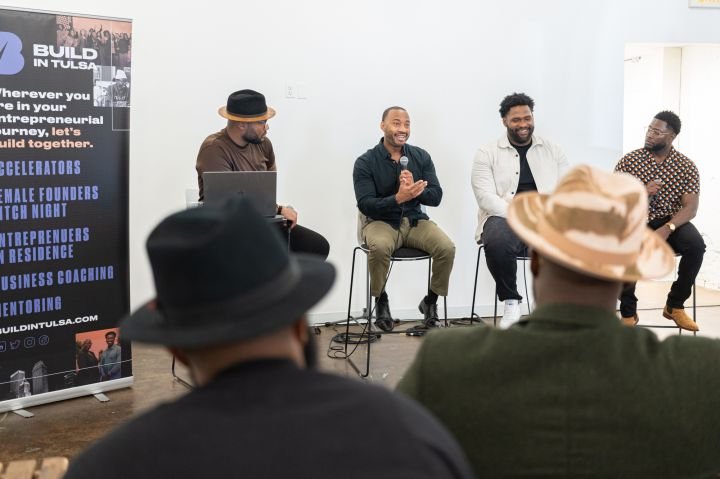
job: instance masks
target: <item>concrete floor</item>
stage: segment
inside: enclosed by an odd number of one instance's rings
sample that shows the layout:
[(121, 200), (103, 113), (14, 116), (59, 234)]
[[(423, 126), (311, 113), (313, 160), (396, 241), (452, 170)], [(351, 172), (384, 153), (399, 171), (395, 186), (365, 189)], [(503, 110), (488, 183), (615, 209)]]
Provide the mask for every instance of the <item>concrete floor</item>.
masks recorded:
[[(12, 413), (0, 413), (0, 462), (23, 459), (37, 459), (50, 456), (65, 456), (71, 458), (116, 425), (160, 402), (171, 400), (188, 390), (171, 377), (171, 357), (161, 348), (138, 344), (133, 344), (133, 357), (135, 382), (133, 387), (109, 392), (110, 401), (102, 404), (92, 397), (83, 397), (31, 408), (34, 418), (26, 419)], [(422, 339), (401, 334), (390, 334), (372, 345), (369, 381), (393, 388), (401, 378), (413, 358)], [(647, 282), (638, 285), (640, 325), (654, 324), (667, 325), (673, 324), (662, 317), (661, 310), (669, 283)], [(699, 288), (697, 299), (697, 320), (701, 330), (699, 336), (720, 338), (720, 292)], [(329, 349), (332, 336), (345, 330), (344, 326), (326, 327), (320, 326), (318, 340), (320, 369), (355, 378), (359, 377), (347, 360), (329, 358), (340, 353)], [(360, 345), (353, 356), (354, 362), (364, 371), (367, 345)], [(654, 329), (659, 338), (677, 334), (677, 329)], [(403, 323), (398, 329), (405, 329), (414, 323)], [(178, 374), (187, 378), (186, 372), (179, 368)]]

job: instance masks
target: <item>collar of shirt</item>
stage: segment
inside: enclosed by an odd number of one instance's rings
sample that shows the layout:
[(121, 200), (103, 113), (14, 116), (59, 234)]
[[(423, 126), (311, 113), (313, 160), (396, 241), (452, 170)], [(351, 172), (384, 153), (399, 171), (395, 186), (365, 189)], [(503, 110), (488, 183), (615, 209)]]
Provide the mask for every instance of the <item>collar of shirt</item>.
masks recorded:
[[(385, 159), (389, 160), (394, 162), (396, 160), (393, 160), (390, 153), (387, 149), (384, 144), (384, 137), (382, 137), (379, 142), (375, 149), (378, 154)], [(406, 145), (401, 146), (401, 156), (406, 156)]]
[(537, 307), (529, 317), (521, 322), (526, 323), (526, 327), (531, 329), (540, 328), (544, 328), (550, 325), (570, 329), (622, 327), (617, 315), (613, 312), (602, 308), (584, 305), (580, 305), (567, 303), (553, 303)]
[(672, 146), (671, 146), (667, 156), (663, 162), (657, 163), (654, 156), (651, 151), (645, 148), (640, 149), (644, 158), (653, 162), (657, 164), (658, 168), (662, 166), (675, 161), (678, 154), (677, 150)]
[[(498, 147), (503, 148), (514, 149), (514, 146), (510, 142), (506, 134), (498, 140)], [(538, 145), (544, 145), (543, 139), (532, 134), (531, 141), (531, 146)]]
[(240, 145), (238, 144), (232, 139), (227, 131), (227, 128), (223, 128), (221, 131), (222, 133), (222, 137), (226, 138), (231, 144), (238, 148), (243, 149), (247, 148), (251, 143), (249, 143), (249, 142), (244, 145)]

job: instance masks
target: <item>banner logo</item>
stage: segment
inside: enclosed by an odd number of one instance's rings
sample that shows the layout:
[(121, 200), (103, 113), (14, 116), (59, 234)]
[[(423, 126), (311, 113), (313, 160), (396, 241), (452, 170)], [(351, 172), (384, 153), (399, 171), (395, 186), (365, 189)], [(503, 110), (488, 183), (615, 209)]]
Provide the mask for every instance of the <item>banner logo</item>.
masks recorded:
[(0, 32), (0, 75), (12, 75), (16, 74), (22, 70), (25, 62), (21, 53), (22, 47), (22, 42), (20, 38), (13, 33), (7, 32)]

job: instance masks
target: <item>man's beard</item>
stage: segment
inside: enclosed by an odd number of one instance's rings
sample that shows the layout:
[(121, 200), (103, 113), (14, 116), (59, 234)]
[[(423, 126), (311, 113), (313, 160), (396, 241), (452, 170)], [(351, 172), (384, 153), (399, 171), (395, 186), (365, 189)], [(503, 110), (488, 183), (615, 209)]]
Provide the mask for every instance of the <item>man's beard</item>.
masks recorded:
[(242, 137), (244, 141), (245, 141), (252, 144), (260, 144), (263, 142), (263, 138), (258, 136), (254, 134), (251, 136), (246, 133)]
[(524, 140), (516, 133), (514, 129), (508, 129), (508, 133), (510, 142), (517, 145), (528, 144), (531, 142), (534, 131), (534, 127), (530, 127), (528, 133), (528, 137)]
[(649, 147), (646, 144), (645, 149), (651, 152), (656, 152), (660, 151), (666, 147), (666, 143), (659, 143)]

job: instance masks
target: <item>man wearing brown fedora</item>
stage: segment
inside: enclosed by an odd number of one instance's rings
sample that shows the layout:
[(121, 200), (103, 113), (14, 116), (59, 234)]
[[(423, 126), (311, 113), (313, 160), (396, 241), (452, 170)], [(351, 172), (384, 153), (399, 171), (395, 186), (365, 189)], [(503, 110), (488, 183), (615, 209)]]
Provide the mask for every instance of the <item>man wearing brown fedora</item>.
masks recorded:
[(335, 269), (315, 255), (289, 255), (279, 236), (245, 198), (237, 197), (224, 204), (189, 209), (165, 218), (150, 234), (147, 245), (157, 296), (120, 323), (123, 338), (165, 346), (189, 368), (195, 387), (188, 394), (129, 421), (93, 445), (72, 462), (66, 478), (140, 479), (217, 477), (284, 478), (312, 477), (317, 478), (471, 478), (468, 465), (455, 441), (422, 407), (386, 389), (314, 370), (312, 337), (304, 314), (327, 293), (334, 281)]
[(483, 327), (440, 331), (429, 334), (398, 388), (425, 405), (454, 434), (470, 459), (477, 477), (679, 477), (716, 477), (719, 472), (720, 416), (720, 342), (705, 338), (671, 337), (661, 342), (650, 329), (622, 327), (616, 316), (616, 301), (623, 282), (662, 277), (674, 268), (673, 252), (661, 236), (646, 227), (647, 194), (643, 185), (630, 175), (606, 172), (587, 166), (576, 167), (563, 177), (552, 194), (524, 193), (512, 200), (507, 213), (508, 224), (531, 249), (531, 268), (537, 308), (531, 315), (507, 330)]
[[(672, 111), (660, 111), (651, 121), (646, 133), (644, 147), (628, 153), (617, 163), (615, 170), (633, 175), (645, 185), (649, 201), (647, 218), (648, 226), (664, 238), (675, 252), (681, 255), (677, 276), (670, 289), (663, 312), (664, 317), (674, 321), (678, 327), (691, 331), (699, 331), (697, 323), (685, 312), (684, 303), (690, 297), (694, 283), (703, 261), (705, 244), (699, 232), (690, 221), (695, 217), (699, 204), (700, 182), (698, 169), (690, 159), (671, 146), (681, 129), (681, 119)], [(638, 323), (637, 304), (638, 299), (635, 294), (635, 282), (626, 283), (620, 296), (621, 321), (625, 324), (632, 327)]]
[[(264, 95), (253, 90), (246, 89), (237, 91), (229, 95), (226, 105), (219, 108), (218, 114), (228, 121), (224, 129), (207, 137), (201, 145), (196, 162), (200, 202), (204, 199), (203, 173), (214, 171), (277, 171), (273, 146), (267, 135), (269, 128), (267, 121), (275, 116), (276, 112), (273, 108), (267, 106)], [(285, 218), (290, 231), (290, 249), (295, 252), (315, 254), (327, 258), (329, 251), (329, 244), (323, 236), (312, 230), (297, 224), (298, 212), (290, 205), (277, 205), (277, 213)]]

